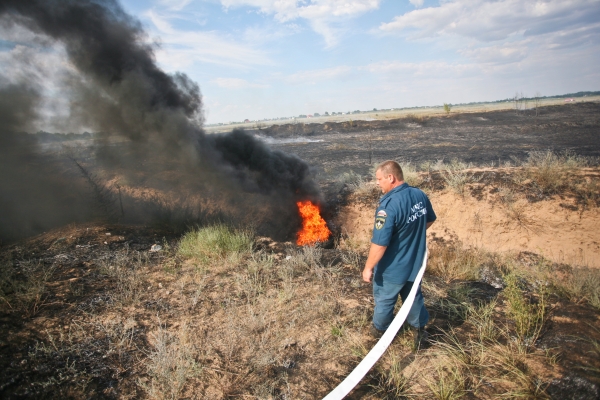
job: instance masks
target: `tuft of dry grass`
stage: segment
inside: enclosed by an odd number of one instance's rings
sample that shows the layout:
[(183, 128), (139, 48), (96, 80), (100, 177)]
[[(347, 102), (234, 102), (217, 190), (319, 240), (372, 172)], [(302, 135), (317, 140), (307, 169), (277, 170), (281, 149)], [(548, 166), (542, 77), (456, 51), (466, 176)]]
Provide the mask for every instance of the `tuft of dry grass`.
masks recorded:
[(400, 162), (404, 177), (404, 181), (411, 186), (416, 187), (420, 186), (424, 182), (421, 176), (418, 172), (417, 167), (407, 160), (406, 162)]
[(466, 248), (459, 242), (455, 242), (447, 244), (431, 246), (429, 255), (428, 266), (429, 273), (439, 277), (447, 283), (457, 280), (477, 280), (482, 266), (488, 259), (486, 253), (478, 249)]
[(435, 167), (439, 169), (447, 187), (459, 195), (464, 196), (467, 184), (478, 181), (478, 178), (471, 172), (466, 170), (472, 166), (464, 163), (454, 158), (449, 164), (442, 167), (438, 165), (439, 166)]
[(523, 165), (524, 169), (524, 178), (532, 180), (537, 187), (545, 194), (555, 194), (563, 187), (568, 185), (568, 172), (576, 168), (582, 168), (589, 165), (589, 159), (577, 155), (573, 152), (568, 150), (562, 153), (556, 153), (548, 150), (546, 151), (534, 151), (530, 152), (527, 160)]
[(536, 224), (536, 222), (528, 216), (528, 211), (530, 207), (526, 199), (521, 198), (512, 188), (506, 187), (500, 187), (498, 193), (498, 195), (506, 213), (508, 220), (512, 222), (516, 222), (517, 225), (530, 231)]
[(198, 345), (188, 326), (184, 324), (175, 332), (169, 332), (164, 326), (159, 326), (158, 331), (152, 335), (153, 348), (148, 357), (146, 367), (150, 382), (140, 380), (141, 387), (145, 389), (149, 397), (153, 399), (176, 399), (180, 398), (187, 381), (200, 375), (202, 371), (202, 367), (196, 360), (199, 354)]
[(0, 260), (0, 310), (6, 312), (22, 312), (29, 317), (37, 314), (40, 309), (46, 301), (47, 289), (46, 287), (54, 272), (55, 268), (53, 265), (48, 266), (40, 260), (24, 260), (16, 262), (8, 259)]
[(552, 266), (547, 273), (542, 275), (549, 280), (557, 292), (572, 301), (586, 301), (600, 311), (600, 271), (597, 269), (577, 266), (564, 271), (560, 274), (552, 273)]

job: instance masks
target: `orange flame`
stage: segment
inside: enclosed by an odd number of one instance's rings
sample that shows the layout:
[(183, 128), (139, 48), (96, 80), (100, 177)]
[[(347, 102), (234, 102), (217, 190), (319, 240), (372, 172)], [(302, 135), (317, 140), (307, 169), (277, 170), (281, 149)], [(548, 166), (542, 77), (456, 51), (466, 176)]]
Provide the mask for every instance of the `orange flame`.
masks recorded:
[(326, 241), (332, 233), (328, 228), (325, 221), (321, 216), (318, 206), (307, 200), (303, 202), (301, 201), (297, 202), (299, 213), (302, 218), (302, 228), (297, 236), (297, 245), (310, 245), (315, 243), (318, 241)]

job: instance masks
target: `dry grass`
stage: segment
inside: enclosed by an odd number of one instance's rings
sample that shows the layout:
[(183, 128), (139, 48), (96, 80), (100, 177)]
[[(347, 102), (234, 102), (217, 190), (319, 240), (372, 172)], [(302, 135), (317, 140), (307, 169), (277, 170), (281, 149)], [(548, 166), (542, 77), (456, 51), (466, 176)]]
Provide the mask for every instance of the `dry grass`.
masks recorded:
[[(280, 244), (255, 250), (248, 232), (221, 226), (197, 229), (175, 241), (163, 241), (163, 251), (156, 253), (130, 250), (125, 244), (117, 249), (104, 248), (88, 267), (97, 271), (98, 286), (92, 291), (89, 285), (81, 288), (68, 322), (49, 329), (31, 349), (28, 361), (34, 367), (49, 366), (56, 372), (32, 379), (33, 397), (47, 397), (50, 392), (69, 397), (88, 397), (100, 389), (106, 397), (133, 398), (264, 398), (281, 399), (322, 397), (363, 358), (375, 341), (367, 334), (372, 312), (369, 287), (359, 281), (365, 255), (362, 245), (344, 244), (345, 250)], [(412, 332), (401, 332), (364, 383), (357, 388), (357, 397), (368, 399), (426, 398), (434, 399), (519, 397), (544, 399), (552, 374), (562, 361), (537, 344), (548, 322), (548, 290), (574, 300), (591, 302), (598, 281), (591, 270), (554, 265), (541, 258), (524, 268), (522, 260), (462, 247), (459, 243), (438, 243), (430, 248), (429, 268), (422, 288), (432, 317), (432, 347), (413, 352)], [(505, 289), (483, 293), (479, 285), (490, 268), (499, 274)], [(3, 295), (12, 306), (23, 291)], [(597, 364), (585, 364), (586, 371), (597, 371)], [(39, 272), (41, 263), (24, 264)], [(591, 351), (600, 349), (597, 339), (590, 344)]]
[(483, 265), (488, 259), (486, 253), (477, 249), (466, 248), (459, 242), (431, 246), (428, 264), (428, 272), (439, 277), (447, 283), (457, 280), (477, 280), (479, 277), (480, 270)]
[(464, 196), (467, 184), (478, 181), (474, 173), (467, 171), (471, 166), (456, 159), (453, 159), (450, 164), (446, 165), (440, 169), (443, 178), (446, 184), (446, 186), (459, 195)]
[(550, 195), (558, 193), (563, 188), (569, 186), (570, 172), (578, 168), (586, 167), (590, 164), (590, 160), (584, 157), (579, 156), (572, 152), (566, 151), (559, 154), (549, 151), (538, 151), (530, 152), (527, 161), (523, 164), (524, 170), (524, 178), (532, 181), (539, 189), (544, 194)]
[(158, 331), (152, 335), (153, 348), (150, 353), (146, 365), (149, 379), (140, 381), (140, 386), (145, 389), (149, 397), (155, 399), (179, 399), (186, 384), (192, 378), (200, 376), (203, 368), (195, 361), (199, 354), (198, 349), (201, 345), (192, 334), (188, 326), (184, 324), (175, 332), (170, 332), (162, 326), (159, 326)]
[(15, 261), (10, 259), (0, 260), (0, 311), (7, 312), (15, 312), (24, 313), (25, 316), (30, 317), (38, 313), (40, 307), (45, 304), (47, 291), (46, 285), (52, 277), (54, 270), (52, 265), (49, 266), (40, 260), (25, 260)]

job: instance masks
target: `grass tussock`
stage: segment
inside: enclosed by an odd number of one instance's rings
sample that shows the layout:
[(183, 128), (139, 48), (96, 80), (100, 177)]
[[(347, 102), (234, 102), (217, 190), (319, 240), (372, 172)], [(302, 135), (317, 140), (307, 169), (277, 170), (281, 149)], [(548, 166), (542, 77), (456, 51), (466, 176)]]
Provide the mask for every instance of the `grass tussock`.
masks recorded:
[(196, 228), (183, 235), (179, 243), (178, 254), (184, 257), (194, 258), (200, 261), (206, 262), (217, 259), (227, 259), (233, 262), (239, 260), (242, 256), (250, 253), (252, 249), (254, 236), (250, 230), (236, 230), (226, 225), (220, 224), (206, 227)]
[(466, 248), (459, 242), (431, 246), (429, 255), (428, 266), (429, 273), (439, 277), (448, 283), (458, 280), (479, 280), (480, 270), (488, 258), (486, 253), (478, 249)]
[(568, 151), (561, 153), (557, 153), (549, 151), (536, 151), (530, 152), (527, 160), (523, 165), (523, 178), (531, 180), (539, 189), (542, 193), (550, 195), (558, 193), (561, 189), (569, 185), (568, 181), (570, 177), (568, 175), (570, 171), (579, 168), (587, 167), (591, 163), (589, 159), (579, 156), (572, 152)]
[(508, 274), (506, 278), (507, 285), (504, 292), (508, 307), (508, 313), (514, 323), (515, 331), (519, 341), (527, 347), (531, 347), (540, 336), (547, 318), (548, 310), (545, 288), (541, 287), (537, 296), (526, 296), (524, 292), (521, 288), (523, 284), (517, 275), (513, 274)]
[(40, 260), (23, 260), (16, 262), (10, 259), (0, 260), (0, 311), (7, 312), (22, 312), (28, 317), (36, 314), (46, 301), (47, 293), (47, 285), (52, 277), (54, 270), (53, 266), (47, 265)]
[(182, 392), (187, 382), (192, 378), (199, 377), (202, 371), (201, 365), (196, 360), (199, 353), (198, 344), (192, 336), (188, 326), (184, 324), (175, 334), (160, 326), (157, 332), (152, 335), (153, 347), (148, 357), (147, 368), (149, 379), (139, 381), (141, 386), (145, 389), (149, 397), (153, 399), (176, 399), (181, 398)]
[(453, 159), (448, 165), (444, 165), (440, 170), (447, 188), (464, 197), (467, 184), (479, 181), (478, 180), (474, 173), (467, 171), (472, 166), (455, 159)]

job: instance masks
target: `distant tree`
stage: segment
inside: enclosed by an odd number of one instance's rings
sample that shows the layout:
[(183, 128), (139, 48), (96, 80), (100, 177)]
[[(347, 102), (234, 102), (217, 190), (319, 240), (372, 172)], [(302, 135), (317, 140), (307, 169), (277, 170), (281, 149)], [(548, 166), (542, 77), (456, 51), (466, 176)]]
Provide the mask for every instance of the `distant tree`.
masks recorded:
[(326, 110), (326, 112), (324, 112), (324, 116), (329, 116), (329, 114)]
[(448, 103), (444, 103), (443, 107), (445, 112), (448, 116), (451, 110), (452, 105)]
[(320, 116), (320, 113), (314, 113), (313, 116), (316, 117)]
[(373, 108), (373, 111), (377, 111), (377, 108)]
[(518, 116), (519, 111), (522, 109), (523, 105), (523, 94), (521, 91), (520, 95), (518, 91), (516, 91), (514, 96), (513, 99), (516, 113)]

